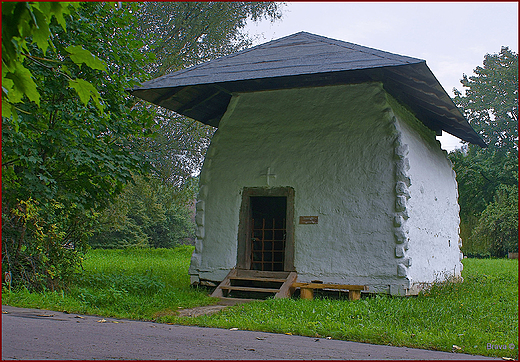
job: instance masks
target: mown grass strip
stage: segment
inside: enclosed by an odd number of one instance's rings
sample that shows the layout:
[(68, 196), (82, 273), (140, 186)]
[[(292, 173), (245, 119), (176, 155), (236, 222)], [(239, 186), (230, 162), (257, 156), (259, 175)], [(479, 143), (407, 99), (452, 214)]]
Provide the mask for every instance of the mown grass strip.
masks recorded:
[[(15, 306), (41, 308), (110, 317), (150, 320), (167, 323), (297, 334), (315, 337), (330, 337), (337, 339), (448, 351), (452, 351), (455, 344), (457, 352), (501, 357), (518, 358), (518, 261), (499, 259), (464, 259), (464, 282), (439, 284), (417, 297), (400, 297), (376, 296), (353, 302), (346, 300), (319, 298), (312, 300), (290, 299), (272, 299), (234, 306), (214, 315), (195, 317), (177, 317), (178, 309), (215, 304), (216, 300), (208, 297), (206, 290), (190, 287), (187, 273), (192, 247), (186, 246), (175, 249), (119, 250), (93, 250), (84, 263), (85, 272), (67, 292), (30, 293), (24, 290), (3, 293), (3, 303)], [(488, 349), (488, 346), (507, 346), (507, 349)]]

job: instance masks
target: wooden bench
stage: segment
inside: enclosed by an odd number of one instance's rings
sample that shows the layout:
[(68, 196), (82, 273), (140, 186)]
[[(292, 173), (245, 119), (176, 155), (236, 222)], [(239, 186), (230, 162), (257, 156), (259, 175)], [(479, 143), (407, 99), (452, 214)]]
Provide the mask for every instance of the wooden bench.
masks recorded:
[(361, 291), (367, 291), (369, 287), (362, 285), (350, 285), (334, 284), (312, 283), (306, 283), (296, 282), (291, 285), (293, 289), (300, 288), (300, 297), (303, 299), (313, 299), (314, 289), (324, 289), (345, 290), (349, 290), (349, 300), (359, 300), (361, 296)]

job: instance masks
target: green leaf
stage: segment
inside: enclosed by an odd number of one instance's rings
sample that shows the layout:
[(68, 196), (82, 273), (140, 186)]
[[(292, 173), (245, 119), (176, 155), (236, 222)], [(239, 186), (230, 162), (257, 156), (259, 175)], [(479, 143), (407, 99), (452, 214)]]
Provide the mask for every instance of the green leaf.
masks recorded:
[[(4, 98), (6, 97), (2, 97), (2, 117), (9, 118), (13, 115), (13, 111), (12, 110), (13, 106)], [(15, 130), (16, 132), (18, 131), (16, 130)]]
[[(39, 10), (42, 13), (49, 19), (50, 19), (52, 14), (51, 9), (51, 2), (34, 2), (30, 4), (31, 6), (31, 8)], [(37, 25), (39, 26), (42, 24), (38, 23)]]
[(2, 90), (3, 94), (2, 95), (2, 99), (4, 96), (4, 92), (6, 95), (9, 91), (9, 90), (13, 88), (14, 84), (13, 80), (9, 79), (4, 77), (9, 73), (7, 71), (6, 74), (4, 75), (3, 73), (2, 82)]
[(71, 60), (76, 64), (81, 66), (83, 63), (92, 69), (96, 69), (106, 71), (106, 66), (104, 62), (90, 53), (89, 51), (84, 49), (80, 46), (70, 46), (64, 49), (70, 54)]
[(68, 3), (51, 2), (51, 11), (55, 17), (58, 23), (63, 29), (66, 33), (66, 22), (64, 16), (64, 14), (68, 14), (69, 13), (68, 8)]
[(42, 12), (38, 9), (34, 8), (33, 13), (37, 23), (35, 28), (33, 30), (33, 39), (36, 44), (43, 52), (45, 54), (49, 44), (50, 31), (49, 28), (49, 20), (47, 16)]
[(8, 73), (5, 77), (12, 80), (14, 84), (12, 90), (8, 94), (9, 101), (15, 103), (20, 102), (23, 95), (26, 95), (30, 100), (34, 102), (39, 106), (40, 104), (40, 95), (37, 89), (35, 82), (33, 81), (31, 72), (27, 69), (20, 63), (16, 63), (14, 72)]
[(66, 65), (62, 65), (60, 69), (63, 73), (68, 75), (71, 76), (71, 72), (70, 72), (68, 67)]
[(69, 87), (75, 89), (79, 95), (80, 99), (84, 105), (87, 105), (90, 99), (92, 99), (96, 107), (102, 112), (103, 110), (103, 106), (100, 101), (101, 98), (99, 93), (95, 87), (90, 83), (82, 79), (74, 79), (69, 81)]

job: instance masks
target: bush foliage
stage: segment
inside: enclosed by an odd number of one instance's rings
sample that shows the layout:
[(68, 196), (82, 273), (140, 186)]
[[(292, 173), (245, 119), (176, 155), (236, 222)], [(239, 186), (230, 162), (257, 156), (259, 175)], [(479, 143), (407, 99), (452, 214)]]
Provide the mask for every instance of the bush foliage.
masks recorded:
[(493, 202), (489, 203), (486, 208), (481, 214), (477, 224), (471, 235), (472, 239), (478, 241), (476, 248), (481, 253), (482, 250), (488, 251), (491, 256), (506, 256), (508, 252), (514, 251), (518, 250), (518, 187), (514, 186), (500, 185)]
[(58, 289), (71, 279), (88, 248), (86, 241), (89, 227), (92, 225), (94, 218), (92, 214), (83, 212), (80, 208), (53, 201), (43, 204), (30, 198), (25, 201), (20, 201), (14, 208), (2, 207), (2, 268), (9, 285), (24, 286), (30, 289), (42, 290), (47, 289)]

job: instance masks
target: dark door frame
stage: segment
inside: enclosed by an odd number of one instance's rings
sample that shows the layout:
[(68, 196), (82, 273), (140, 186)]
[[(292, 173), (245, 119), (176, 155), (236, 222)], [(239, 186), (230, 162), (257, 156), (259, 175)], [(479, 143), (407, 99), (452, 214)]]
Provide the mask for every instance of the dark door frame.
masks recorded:
[(286, 208), (286, 241), (285, 248), (284, 271), (294, 271), (294, 189), (291, 187), (277, 187), (273, 188), (257, 187), (244, 187), (242, 194), (242, 199), (239, 217), (238, 237), (237, 260), (237, 269), (251, 269), (251, 243), (249, 234), (251, 215), (251, 197), (259, 196), (268, 197), (286, 197), (287, 201)]

